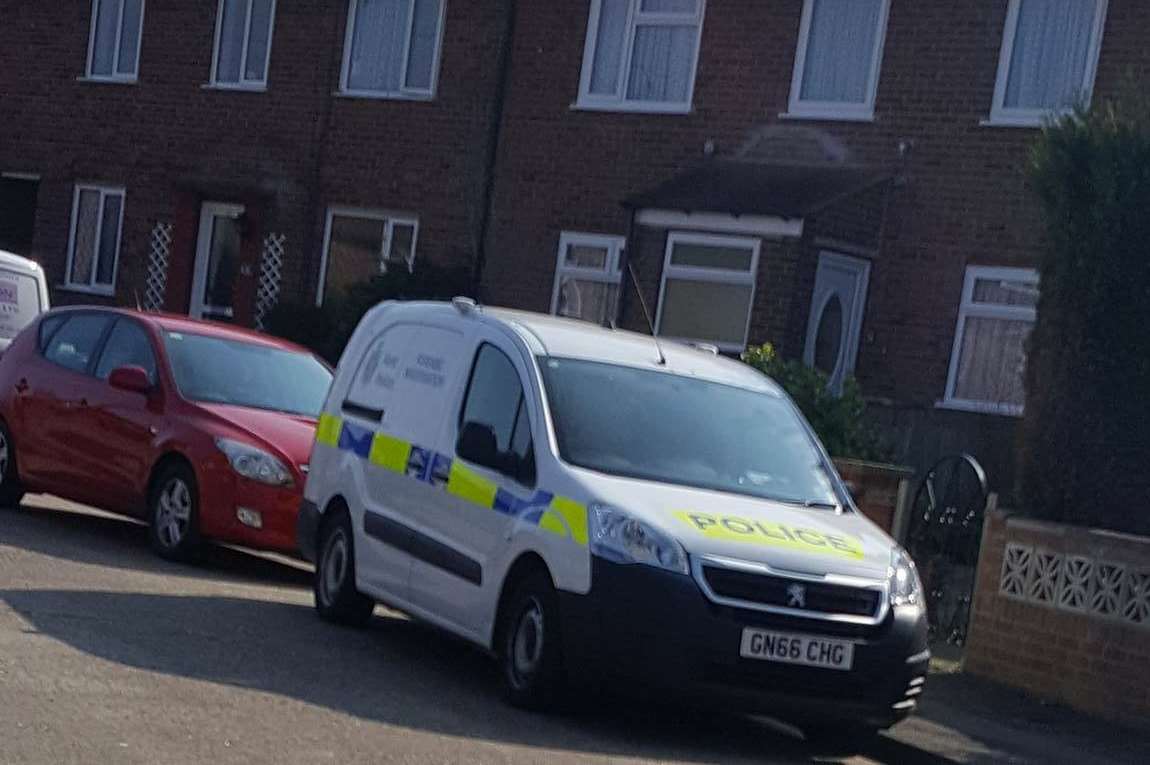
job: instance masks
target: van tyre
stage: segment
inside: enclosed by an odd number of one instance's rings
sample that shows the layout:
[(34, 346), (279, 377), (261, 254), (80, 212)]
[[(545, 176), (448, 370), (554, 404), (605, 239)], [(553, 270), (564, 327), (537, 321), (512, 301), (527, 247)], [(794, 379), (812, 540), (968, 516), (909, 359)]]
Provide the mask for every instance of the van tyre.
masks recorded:
[(537, 711), (553, 711), (566, 699), (558, 599), (549, 574), (542, 570), (534, 570), (514, 584), (502, 616), (499, 632), (500, 640), (499, 654), (501, 659), (504, 693), (508, 702), (514, 706)]
[(374, 610), (374, 601), (360, 593), (355, 587), (356, 577), (354, 539), (349, 514), (342, 508), (336, 508), (327, 513), (321, 524), (317, 547), (318, 551), (313, 582), (316, 610), (323, 619), (343, 625), (358, 627), (366, 625)]
[(24, 490), (18, 479), (15, 448), (10, 432), (5, 424), (0, 421), (0, 508), (13, 508), (18, 507), (24, 495)]
[(168, 560), (183, 562), (196, 562), (202, 553), (203, 547), (199, 526), (198, 488), (194, 473), (189, 466), (179, 463), (171, 463), (162, 469), (153, 483), (148, 505), (149, 537), (152, 548), (160, 556)]

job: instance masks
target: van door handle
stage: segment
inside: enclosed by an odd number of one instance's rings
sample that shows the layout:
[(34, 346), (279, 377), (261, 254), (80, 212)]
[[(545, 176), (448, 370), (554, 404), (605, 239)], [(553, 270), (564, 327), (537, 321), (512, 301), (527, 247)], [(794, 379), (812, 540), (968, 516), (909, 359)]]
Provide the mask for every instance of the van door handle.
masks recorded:
[(345, 400), (341, 408), (344, 413), (365, 419), (381, 422), (385, 414), (384, 410), (370, 407), (355, 403), (349, 400)]

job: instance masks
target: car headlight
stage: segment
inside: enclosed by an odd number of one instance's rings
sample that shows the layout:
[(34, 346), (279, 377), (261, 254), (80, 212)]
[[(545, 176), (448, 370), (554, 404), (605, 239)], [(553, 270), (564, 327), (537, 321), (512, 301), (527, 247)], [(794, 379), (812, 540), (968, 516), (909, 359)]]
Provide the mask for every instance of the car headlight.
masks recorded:
[(923, 588), (914, 563), (906, 551), (897, 547), (892, 551), (891, 566), (889, 574), (890, 600), (892, 606), (915, 605), (923, 605)]
[(628, 564), (643, 564), (682, 574), (689, 573), (686, 551), (676, 540), (620, 509), (602, 504), (591, 504), (590, 509), (590, 547), (592, 554), (617, 563)]
[(225, 438), (216, 438), (216, 445), (227, 457), (233, 470), (238, 474), (251, 480), (275, 486), (290, 486), (292, 482), (291, 474), (281, 461), (269, 453), (251, 445)]

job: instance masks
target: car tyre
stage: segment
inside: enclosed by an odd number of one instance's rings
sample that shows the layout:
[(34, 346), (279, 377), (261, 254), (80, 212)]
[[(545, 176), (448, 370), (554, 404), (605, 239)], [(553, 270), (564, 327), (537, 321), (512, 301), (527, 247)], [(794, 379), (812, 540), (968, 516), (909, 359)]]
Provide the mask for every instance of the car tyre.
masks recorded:
[(155, 481), (149, 499), (149, 536), (152, 548), (157, 554), (165, 559), (182, 562), (194, 562), (200, 557), (203, 548), (199, 528), (198, 490), (196, 480), (191, 468), (184, 464), (174, 463), (164, 468)]
[(353, 531), (349, 515), (344, 508), (336, 508), (328, 512), (321, 523), (317, 547), (318, 552), (315, 567), (314, 582), (315, 607), (320, 616), (327, 621), (348, 626), (359, 627), (366, 625), (372, 615), (375, 603), (356, 589), (356, 567)]
[(15, 447), (10, 431), (4, 423), (0, 422), (0, 508), (13, 508), (18, 507), (25, 493), (18, 476)]
[(503, 612), (499, 632), (500, 639), (499, 652), (505, 697), (512, 706), (536, 711), (555, 711), (568, 698), (565, 680), (558, 598), (549, 574), (544, 570), (535, 569), (515, 583)]

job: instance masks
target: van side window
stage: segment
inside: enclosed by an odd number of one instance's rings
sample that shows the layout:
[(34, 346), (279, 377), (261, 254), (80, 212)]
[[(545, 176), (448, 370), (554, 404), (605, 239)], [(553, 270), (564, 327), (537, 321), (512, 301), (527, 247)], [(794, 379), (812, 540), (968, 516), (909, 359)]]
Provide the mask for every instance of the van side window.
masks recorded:
[(524, 393), (518, 373), (509, 358), (500, 350), (489, 344), (483, 344), (477, 354), (460, 420), (461, 428), (469, 422), (490, 428), (495, 438), (496, 448), (504, 463), (502, 467), (490, 466), (526, 485), (533, 485), (535, 480), (535, 466), (531, 430)]

